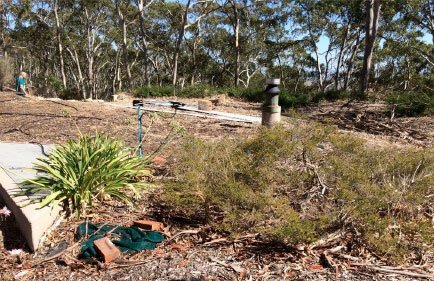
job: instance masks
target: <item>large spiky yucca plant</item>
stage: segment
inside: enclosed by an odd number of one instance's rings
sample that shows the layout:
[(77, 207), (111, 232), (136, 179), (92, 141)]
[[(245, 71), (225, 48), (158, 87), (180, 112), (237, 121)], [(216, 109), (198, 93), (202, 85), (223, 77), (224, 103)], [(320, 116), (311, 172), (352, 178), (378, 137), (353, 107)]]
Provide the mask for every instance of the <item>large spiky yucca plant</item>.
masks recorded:
[(91, 207), (94, 201), (109, 197), (114, 197), (131, 204), (131, 197), (124, 192), (129, 189), (137, 196), (138, 189), (143, 187), (144, 183), (137, 180), (146, 170), (142, 162), (137, 157), (131, 157), (129, 153), (123, 149), (123, 144), (118, 140), (98, 133), (94, 136), (82, 136), (75, 140), (70, 140), (65, 144), (57, 147), (45, 158), (38, 158), (33, 168), (37, 173), (37, 178), (25, 180), (22, 184), (25, 195), (38, 195), (36, 200), (40, 200), (40, 207), (52, 204), (62, 203), (67, 212), (85, 216), (86, 208)]

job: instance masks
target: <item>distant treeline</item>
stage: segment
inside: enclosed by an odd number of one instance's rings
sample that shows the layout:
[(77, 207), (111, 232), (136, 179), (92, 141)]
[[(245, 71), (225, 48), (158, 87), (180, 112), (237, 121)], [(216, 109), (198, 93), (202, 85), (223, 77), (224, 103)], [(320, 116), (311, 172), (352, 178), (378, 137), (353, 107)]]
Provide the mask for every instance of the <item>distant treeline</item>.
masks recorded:
[(39, 0), (18, 1), (6, 0), (0, 3), (0, 46), (3, 57), (9, 58), (15, 73), (21, 70), (29, 73), (31, 81), (43, 94), (80, 98), (106, 98), (115, 93), (152, 85), (174, 87), (179, 90), (191, 85), (201, 84), (219, 87), (249, 88), (262, 86), (266, 77), (282, 78), (282, 87), (290, 93), (302, 92), (305, 87), (320, 92), (341, 91), (362, 99), (370, 93), (404, 91), (434, 93), (433, 0), (414, 0), (410, 1), (392, 0), (284, 0), (280, 1), (216, 0), (185, 0), (171, 1), (149, 0), (103, 0), (99, 1)]

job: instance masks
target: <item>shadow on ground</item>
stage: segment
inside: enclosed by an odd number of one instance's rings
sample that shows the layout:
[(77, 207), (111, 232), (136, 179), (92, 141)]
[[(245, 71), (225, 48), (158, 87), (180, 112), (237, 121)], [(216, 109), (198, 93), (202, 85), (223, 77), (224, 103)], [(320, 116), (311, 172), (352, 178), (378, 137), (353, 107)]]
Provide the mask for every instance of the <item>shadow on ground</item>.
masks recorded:
[[(20, 231), (16, 222), (15, 218), (12, 213), (9, 217), (5, 217), (0, 214), (0, 250), (5, 249), (3, 250), (22, 249), (27, 251), (29, 250), (26, 244), (25, 240)], [(0, 198), (0, 209), (6, 205), (4, 203)]]

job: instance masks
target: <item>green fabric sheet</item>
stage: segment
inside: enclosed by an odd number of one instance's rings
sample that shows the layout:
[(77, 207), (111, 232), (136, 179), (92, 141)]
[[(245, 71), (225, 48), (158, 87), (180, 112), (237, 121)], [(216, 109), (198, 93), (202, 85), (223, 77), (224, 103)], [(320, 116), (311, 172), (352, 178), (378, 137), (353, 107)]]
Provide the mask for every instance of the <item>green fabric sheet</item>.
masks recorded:
[[(99, 256), (94, 247), (94, 241), (104, 237), (107, 233), (111, 231), (112, 242), (119, 248), (122, 253), (133, 253), (144, 250), (152, 250), (156, 248), (156, 244), (162, 242), (164, 239), (164, 235), (155, 231), (151, 231), (145, 232), (136, 227), (125, 227), (113, 225), (93, 224), (88, 222), (84, 222), (79, 225), (76, 232), (75, 238), (79, 240), (87, 234), (89, 238), (82, 243), (80, 257), (81, 258), (99, 257)], [(113, 237), (120, 237), (117, 239), (113, 239)]]

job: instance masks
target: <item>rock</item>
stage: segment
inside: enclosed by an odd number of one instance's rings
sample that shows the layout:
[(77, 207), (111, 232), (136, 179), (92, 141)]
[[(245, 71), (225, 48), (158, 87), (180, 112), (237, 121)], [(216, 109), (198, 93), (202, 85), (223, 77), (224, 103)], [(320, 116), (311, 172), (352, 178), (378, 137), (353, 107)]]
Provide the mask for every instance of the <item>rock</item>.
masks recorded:
[(198, 103), (198, 109), (201, 110), (208, 111), (212, 110), (212, 106), (213, 106), (212, 102), (208, 100), (199, 100)]
[(153, 161), (151, 161), (153, 165), (158, 166), (164, 166), (167, 162), (166, 158), (158, 156), (156, 156), (156, 157), (151, 160)]

